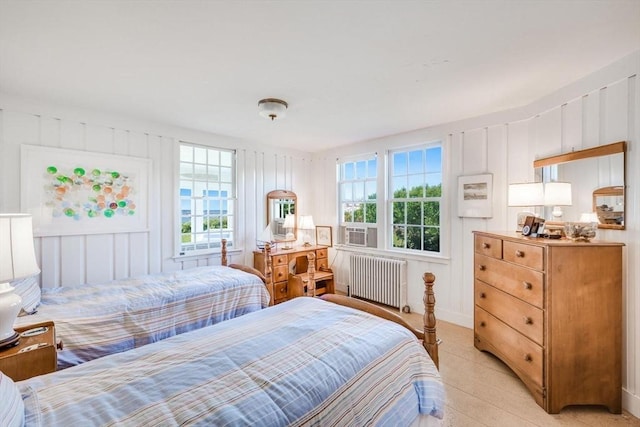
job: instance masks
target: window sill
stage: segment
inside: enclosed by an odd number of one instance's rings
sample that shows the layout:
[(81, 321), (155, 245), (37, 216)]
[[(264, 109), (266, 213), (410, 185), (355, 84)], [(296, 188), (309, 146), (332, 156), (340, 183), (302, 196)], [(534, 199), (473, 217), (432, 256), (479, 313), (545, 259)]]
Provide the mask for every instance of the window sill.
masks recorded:
[[(188, 252), (183, 255), (178, 254), (172, 257), (173, 260), (179, 262), (210, 258), (221, 258), (221, 251), (217, 250), (213, 250), (211, 251), (199, 251), (195, 253)], [(227, 250), (227, 256), (240, 254), (244, 252), (244, 249), (240, 248), (235, 248), (231, 250)]]

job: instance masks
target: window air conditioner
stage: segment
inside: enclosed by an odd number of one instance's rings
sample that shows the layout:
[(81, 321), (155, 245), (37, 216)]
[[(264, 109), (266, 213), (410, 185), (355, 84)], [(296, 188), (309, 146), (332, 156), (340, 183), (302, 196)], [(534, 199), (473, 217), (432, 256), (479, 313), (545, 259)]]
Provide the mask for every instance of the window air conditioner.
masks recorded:
[(362, 246), (367, 246), (367, 229), (359, 227), (345, 227), (345, 242), (347, 245)]

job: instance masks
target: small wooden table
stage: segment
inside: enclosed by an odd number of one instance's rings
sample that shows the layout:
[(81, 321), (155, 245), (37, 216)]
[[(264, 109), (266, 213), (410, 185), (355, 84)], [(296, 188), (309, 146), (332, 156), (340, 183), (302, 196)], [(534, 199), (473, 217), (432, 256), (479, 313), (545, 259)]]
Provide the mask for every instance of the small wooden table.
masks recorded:
[(57, 367), (57, 360), (54, 322), (48, 321), (17, 328), (15, 331), (21, 334), (27, 331), (34, 331), (33, 335), (25, 336), (21, 336), (18, 344), (12, 347), (0, 349), (0, 370), (15, 381), (24, 380), (36, 376), (56, 371)]

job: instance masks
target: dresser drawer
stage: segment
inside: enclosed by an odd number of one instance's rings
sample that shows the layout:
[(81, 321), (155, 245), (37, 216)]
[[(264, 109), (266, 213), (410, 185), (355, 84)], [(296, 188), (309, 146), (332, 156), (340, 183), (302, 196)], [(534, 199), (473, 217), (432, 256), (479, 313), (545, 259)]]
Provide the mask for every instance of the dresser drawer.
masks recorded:
[(316, 250), (316, 254), (317, 258), (327, 258), (328, 256), (328, 249), (324, 248), (322, 249), (318, 249)]
[(517, 373), (526, 377), (541, 389), (543, 382), (543, 349), (541, 347), (484, 310), (476, 305), (475, 310), (475, 332), (477, 339), (484, 340), (492, 346), (500, 355), (501, 359), (511, 367)]
[(475, 252), (481, 254), (495, 258), (500, 259), (502, 258), (503, 244), (503, 240), (479, 235), (475, 237)]
[(520, 243), (504, 241), (503, 246), (503, 259), (516, 264), (542, 271), (544, 270), (544, 248), (539, 246), (529, 245)]
[(274, 267), (281, 265), (287, 265), (288, 263), (288, 259), (286, 254), (281, 254), (283, 255), (276, 255), (272, 256), (272, 267), (276, 268)]
[(543, 308), (543, 286), (544, 274), (541, 272), (509, 263), (479, 254), (475, 255), (475, 278), (480, 280), (539, 308)]
[(328, 268), (328, 259), (326, 258), (318, 258), (316, 261), (316, 270), (320, 270), (322, 268)]
[(282, 300), (286, 300), (288, 296), (288, 283), (286, 282), (283, 282), (279, 283), (274, 283), (274, 299), (276, 303), (281, 301)]
[(537, 343), (543, 346), (543, 311), (539, 308), (535, 307), (512, 296), (480, 281), (476, 279), (475, 284), (475, 301), (476, 305), (482, 308)]
[(289, 274), (288, 265), (286, 264), (284, 265), (279, 265), (274, 267), (273, 270), (272, 276), (272, 280), (274, 283), (288, 280), (288, 272)]

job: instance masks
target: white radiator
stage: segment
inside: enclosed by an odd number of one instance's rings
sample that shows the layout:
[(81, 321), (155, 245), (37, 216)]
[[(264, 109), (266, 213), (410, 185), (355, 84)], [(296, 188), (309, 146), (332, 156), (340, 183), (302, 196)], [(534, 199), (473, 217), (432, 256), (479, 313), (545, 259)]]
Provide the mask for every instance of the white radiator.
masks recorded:
[(407, 261), (373, 256), (364, 254), (351, 254), (350, 258), (349, 289), (349, 295), (395, 307), (406, 312), (410, 312), (407, 303)]

